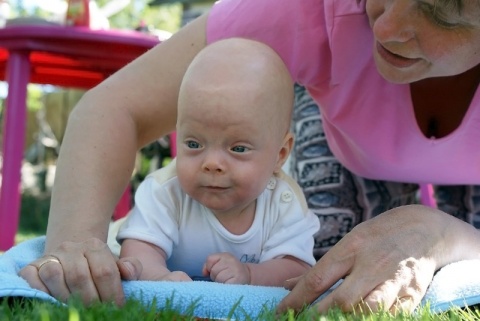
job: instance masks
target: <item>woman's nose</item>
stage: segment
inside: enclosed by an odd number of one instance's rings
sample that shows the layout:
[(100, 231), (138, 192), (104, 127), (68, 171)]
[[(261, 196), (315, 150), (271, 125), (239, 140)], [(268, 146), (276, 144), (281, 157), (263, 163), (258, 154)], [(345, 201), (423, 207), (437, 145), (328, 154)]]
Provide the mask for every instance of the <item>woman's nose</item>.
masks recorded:
[(373, 32), (377, 40), (382, 43), (393, 42), (406, 42), (414, 37), (415, 32), (412, 23), (412, 16), (416, 14), (413, 6), (415, 1), (407, 0), (386, 0), (384, 3), (384, 9), (376, 18), (373, 25)]

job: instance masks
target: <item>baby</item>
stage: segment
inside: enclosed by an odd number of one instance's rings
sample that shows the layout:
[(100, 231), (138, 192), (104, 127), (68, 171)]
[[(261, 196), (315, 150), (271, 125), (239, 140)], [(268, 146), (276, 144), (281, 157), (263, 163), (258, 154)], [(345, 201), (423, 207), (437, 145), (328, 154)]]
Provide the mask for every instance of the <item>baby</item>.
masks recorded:
[(171, 164), (149, 175), (137, 190), (134, 208), (121, 228), (117, 238), (121, 245), (121, 257), (133, 256), (139, 259), (144, 267), (140, 279), (183, 281), (207, 277), (214, 282), (282, 286), (285, 280), (301, 275), (315, 262), (313, 255), (314, 235), (319, 229), (319, 220), (307, 207), (301, 190), (294, 180), (281, 171), (293, 145), (293, 137), (289, 130), (293, 103), (293, 84), (288, 71), (279, 56), (267, 46), (254, 41), (236, 38), (217, 42), (208, 46), (196, 56), (187, 70), (179, 90), (177, 126), (177, 157)]

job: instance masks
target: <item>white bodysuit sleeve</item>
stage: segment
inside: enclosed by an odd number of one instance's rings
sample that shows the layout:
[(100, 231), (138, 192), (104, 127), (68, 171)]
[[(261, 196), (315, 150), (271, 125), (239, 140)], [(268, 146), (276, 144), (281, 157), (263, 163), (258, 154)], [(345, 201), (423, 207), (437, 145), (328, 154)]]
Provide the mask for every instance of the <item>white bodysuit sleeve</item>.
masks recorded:
[(178, 189), (168, 182), (161, 184), (150, 176), (145, 179), (140, 185), (135, 195), (135, 206), (120, 229), (117, 239), (120, 244), (123, 239), (130, 238), (147, 242), (155, 245), (159, 247), (167, 254), (167, 259), (171, 256), (173, 245), (178, 243), (178, 221), (176, 216), (179, 211), (176, 207), (181, 203), (181, 196)]
[(298, 194), (284, 182), (282, 184), (278, 184), (270, 200), (268, 200), (271, 212), (265, 215), (265, 226), (270, 226), (270, 231), (265, 231), (268, 235), (263, 247), (260, 262), (272, 259), (278, 257), (283, 257), (289, 255), (297, 258), (313, 266), (316, 262), (313, 255), (314, 241), (314, 235), (319, 231), (320, 225), (318, 217), (310, 210), (304, 208), (302, 205), (303, 194)]

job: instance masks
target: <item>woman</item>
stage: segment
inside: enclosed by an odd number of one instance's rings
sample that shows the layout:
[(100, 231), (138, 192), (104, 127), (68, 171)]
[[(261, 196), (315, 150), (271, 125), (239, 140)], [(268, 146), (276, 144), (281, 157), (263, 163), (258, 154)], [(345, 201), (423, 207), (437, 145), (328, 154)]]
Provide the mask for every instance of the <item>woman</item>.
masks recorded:
[[(112, 211), (130, 177), (136, 150), (149, 142), (174, 130), (178, 89), (183, 75), (192, 58), (208, 43), (235, 36), (255, 39), (272, 47), (283, 59), (293, 80), (305, 86), (321, 108), (323, 127), (329, 148), (342, 165), (357, 176), (377, 180), (405, 183), (430, 183), (450, 185), (474, 185), (480, 182), (478, 137), (480, 129), (475, 120), (480, 112), (480, 96), (476, 95), (480, 76), (480, 3), (476, 0), (370, 0), (363, 1), (309, 0), (283, 1), (280, 6), (277, 0), (223, 0), (215, 5), (209, 15), (202, 16), (185, 27), (170, 39), (150, 51), (86, 94), (71, 115), (58, 164), (48, 228), (45, 256), (21, 271), (21, 275), (33, 286), (64, 299), (78, 292), (86, 302), (99, 299), (124, 302), (119, 278), (136, 279), (142, 266), (135, 260), (116, 262), (105, 244), (108, 225)], [(420, 301), (436, 270), (453, 261), (480, 257), (480, 234), (473, 226), (442, 211), (418, 205), (396, 207), (356, 226), (319, 260), (317, 264), (300, 280), (292, 280), (288, 286), (296, 285), (279, 306), (281, 312), (287, 307), (299, 308), (306, 302), (310, 302), (341, 278), (345, 281), (331, 294), (316, 305), (320, 312), (336, 305), (347, 311), (368, 307), (373, 310), (381, 308), (412, 310)], [(332, 162), (332, 167), (302, 167), (313, 174), (331, 172), (336, 168)], [(333, 183), (341, 178), (332, 174)], [(352, 194), (350, 198), (364, 197)]]

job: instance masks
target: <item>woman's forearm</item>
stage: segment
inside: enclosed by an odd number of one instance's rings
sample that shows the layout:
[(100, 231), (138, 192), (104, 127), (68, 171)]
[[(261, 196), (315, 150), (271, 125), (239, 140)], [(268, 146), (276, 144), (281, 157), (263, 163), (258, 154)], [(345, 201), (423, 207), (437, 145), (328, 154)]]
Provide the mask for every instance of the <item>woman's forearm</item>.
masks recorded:
[(46, 250), (48, 251), (51, 245), (65, 240), (74, 241), (83, 240), (91, 236), (106, 240), (108, 224), (115, 206), (131, 176), (137, 146), (135, 128), (127, 114), (121, 110), (111, 109), (89, 105), (89, 92), (80, 102), (71, 115), (58, 161), (54, 187), (52, 193), (52, 197), (48, 228)]
[(108, 224), (115, 206), (131, 177), (136, 151), (146, 144), (174, 130), (176, 119), (176, 108), (179, 86), (186, 68), (197, 52), (205, 46), (205, 33), (206, 15), (187, 25), (170, 39), (152, 49), (85, 94), (70, 116), (65, 136), (58, 161), (47, 232), (46, 252), (50, 251), (64, 241), (83, 241), (92, 237), (106, 241)]

